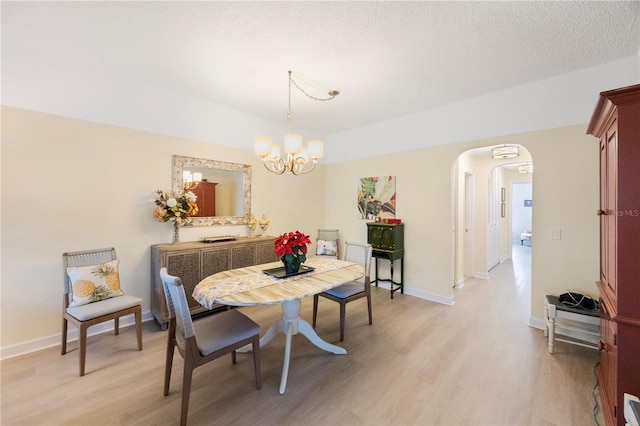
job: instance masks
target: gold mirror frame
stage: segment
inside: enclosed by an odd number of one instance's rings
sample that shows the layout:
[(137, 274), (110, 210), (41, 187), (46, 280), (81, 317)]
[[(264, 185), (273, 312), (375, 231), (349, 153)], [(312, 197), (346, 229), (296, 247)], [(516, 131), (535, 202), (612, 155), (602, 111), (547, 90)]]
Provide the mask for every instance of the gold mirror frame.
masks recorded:
[(251, 166), (242, 164), (232, 163), (206, 159), (173, 155), (172, 188), (174, 192), (183, 192), (183, 171), (185, 167), (190, 168), (205, 168), (226, 171), (243, 172), (244, 212), (244, 216), (224, 216), (202, 217), (191, 217), (189, 226), (237, 225), (243, 225), (247, 223), (247, 218), (251, 213)]

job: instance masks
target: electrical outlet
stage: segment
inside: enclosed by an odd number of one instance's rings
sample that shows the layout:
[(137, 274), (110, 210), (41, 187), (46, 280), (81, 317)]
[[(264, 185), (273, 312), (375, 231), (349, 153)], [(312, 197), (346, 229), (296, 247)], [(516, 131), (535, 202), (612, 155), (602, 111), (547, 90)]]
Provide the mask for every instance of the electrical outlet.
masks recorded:
[(551, 231), (551, 239), (554, 240), (561, 240), (561, 228), (552, 228)]

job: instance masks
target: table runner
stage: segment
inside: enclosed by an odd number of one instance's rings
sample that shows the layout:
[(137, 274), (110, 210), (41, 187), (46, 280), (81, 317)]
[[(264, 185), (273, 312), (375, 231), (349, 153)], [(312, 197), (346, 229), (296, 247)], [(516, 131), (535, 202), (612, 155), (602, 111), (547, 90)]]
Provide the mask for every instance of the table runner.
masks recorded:
[(256, 272), (244, 273), (233, 275), (233, 270), (227, 271), (209, 276), (202, 280), (195, 288), (192, 295), (194, 299), (204, 306), (211, 306), (219, 299), (231, 294), (240, 293), (275, 284), (280, 284), (285, 282), (292, 281), (317, 274), (347, 267), (356, 263), (332, 259), (321, 259), (314, 257), (307, 260), (307, 266), (315, 268), (312, 272), (293, 276), (288, 278), (278, 278), (264, 273), (263, 270), (268, 269), (267, 265), (277, 267), (277, 263), (260, 265), (255, 267), (241, 268), (249, 270), (253, 269)]

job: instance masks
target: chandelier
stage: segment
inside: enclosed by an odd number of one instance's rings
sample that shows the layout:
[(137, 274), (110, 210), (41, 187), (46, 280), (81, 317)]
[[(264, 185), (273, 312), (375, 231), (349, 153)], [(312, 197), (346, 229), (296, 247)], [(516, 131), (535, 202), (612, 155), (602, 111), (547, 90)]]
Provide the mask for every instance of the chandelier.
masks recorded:
[[(323, 142), (319, 140), (310, 140), (304, 148), (302, 136), (291, 133), (291, 120), (292, 116), (291, 103), (291, 88), (292, 84), (309, 98), (318, 101), (326, 101), (334, 99), (339, 93), (339, 91), (333, 90), (328, 92), (329, 98), (318, 98), (310, 95), (295, 82), (292, 77), (292, 72), (288, 70), (288, 109), (287, 113), (288, 129), (288, 133), (284, 138), (284, 150), (286, 157), (281, 155), (279, 145), (272, 143), (271, 137), (257, 137), (254, 142), (254, 152), (262, 158), (263, 164), (267, 170), (278, 175), (285, 173), (297, 175), (309, 173), (315, 169), (318, 159), (322, 158), (323, 154)], [(306, 166), (311, 163), (310, 167)]]
[(508, 145), (504, 145), (492, 148), (492, 159), (503, 159), (514, 158), (519, 156), (519, 150), (518, 146), (514, 145)]
[(518, 172), (521, 173), (533, 173), (533, 164), (529, 162), (529, 163), (522, 164), (518, 166)]
[(202, 181), (202, 173), (197, 172), (193, 173), (190, 171), (183, 171), (183, 187), (184, 191), (193, 189), (197, 187), (198, 183)]

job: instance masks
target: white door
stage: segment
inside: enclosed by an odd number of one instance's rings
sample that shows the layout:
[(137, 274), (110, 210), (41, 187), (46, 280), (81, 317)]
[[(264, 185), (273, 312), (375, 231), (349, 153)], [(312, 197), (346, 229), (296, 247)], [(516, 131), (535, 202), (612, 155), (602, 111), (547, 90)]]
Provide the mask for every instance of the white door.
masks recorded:
[(474, 213), (473, 208), (474, 204), (473, 181), (473, 175), (465, 172), (465, 192), (464, 223), (464, 262), (465, 276), (469, 277), (474, 275), (473, 271), (473, 218)]
[(501, 201), (500, 194), (500, 181), (498, 168), (494, 168), (489, 177), (489, 184), (488, 205), (489, 209), (488, 214), (487, 245), (487, 270), (489, 270), (498, 264), (500, 259), (499, 231), (500, 229), (500, 205)]

